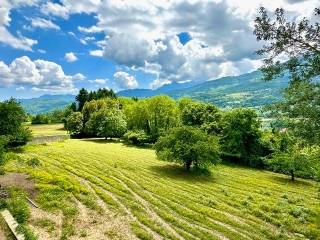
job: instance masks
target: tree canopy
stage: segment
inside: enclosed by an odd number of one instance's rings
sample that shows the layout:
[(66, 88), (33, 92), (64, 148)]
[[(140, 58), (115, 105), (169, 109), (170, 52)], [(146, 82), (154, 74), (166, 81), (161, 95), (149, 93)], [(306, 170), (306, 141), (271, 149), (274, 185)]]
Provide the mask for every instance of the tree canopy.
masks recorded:
[(159, 141), (155, 145), (156, 153), (159, 159), (166, 161), (170, 161), (180, 163), (182, 163), (189, 172), (192, 165), (195, 167), (206, 167), (218, 163), (220, 159), (220, 155), (219, 143), (217, 137), (209, 135), (199, 129), (193, 127), (187, 126), (177, 128), (173, 128), (166, 136), (160, 137)]

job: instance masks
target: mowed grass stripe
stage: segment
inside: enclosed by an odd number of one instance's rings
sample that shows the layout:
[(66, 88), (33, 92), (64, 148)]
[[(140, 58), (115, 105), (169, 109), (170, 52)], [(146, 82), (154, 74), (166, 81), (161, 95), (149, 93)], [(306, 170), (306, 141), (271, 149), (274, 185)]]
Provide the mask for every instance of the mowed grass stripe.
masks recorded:
[[(25, 153), (20, 154), (22, 158), (30, 156), (36, 156), (45, 164), (37, 168), (20, 168), (20, 171), (29, 172), (37, 182), (58, 185), (75, 195), (79, 201), (92, 207), (91, 200), (98, 196), (112, 211), (124, 214), (120, 206), (107, 194), (112, 194), (129, 209), (136, 218), (137, 223), (146, 226), (159, 236), (169, 239), (205, 239), (215, 239), (225, 237), (231, 239), (277, 239), (280, 225), (283, 239), (295, 239), (295, 232), (306, 234), (310, 239), (314, 239), (319, 234), (314, 214), (319, 210), (316, 183), (308, 181), (299, 181), (296, 185), (285, 181), (282, 175), (231, 166), (223, 166), (213, 169), (214, 173), (212, 178), (199, 178), (191, 176), (179, 175), (179, 168), (157, 160), (153, 150), (140, 148), (128, 147), (120, 143), (112, 143), (77, 140), (69, 140), (63, 143), (53, 143), (46, 146), (28, 146)], [(303, 223), (288, 213), (296, 208), (305, 208), (310, 211), (307, 221)], [(97, 195), (94, 195), (87, 186), (81, 184), (81, 178), (88, 182)], [(281, 213), (275, 207), (282, 200), (285, 208)], [(135, 233), (141, 237), (136, 228), (133, 222), (132, 227)], [(11, 170), (19, 169), (18, 165), (11, 165)], [(53, 173), (50, 177), (43, 172)], [(288, 195), (288, 199), (282, 198), (284, 194)], [(54, 178), (49, 182), (47, 178)], [(150, 239), (156, 237), (148, 235)], [(138, 200), (137, 195), (144, 203)], [(156, 219), (152, 214), (157, 214)], [(208, 201), (212, 200), (213, 204)]]

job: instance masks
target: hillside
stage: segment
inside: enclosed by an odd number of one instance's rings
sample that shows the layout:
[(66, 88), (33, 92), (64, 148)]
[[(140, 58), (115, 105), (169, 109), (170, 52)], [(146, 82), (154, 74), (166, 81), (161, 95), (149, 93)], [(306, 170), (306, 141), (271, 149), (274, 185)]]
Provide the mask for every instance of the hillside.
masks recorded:
[[(281, 100), (281, 89), (287, 86), (289, 80), (288, 77), (284, 77), (268, 82), (264, 82), (261, 78), (262, 75), (260, 71), (255, 71), (250, 73), (238, 76), (226, 77), (200, 83), (189, 82), (185, 83), (174, 83), (166, 85), (154, 90), (148, 89), (135, 89), (125, 90), (118, 92), (118, 96), (145, 98), (165, 94), (177, 99), (184, 96), (203, 101), (213, 103), (222, 108), (229, 107), (259, 107)], [(49, 112), (58, 108), (63, 108), (74, 101), (75, 95), (44, 95), (38, 98), (26, 99), (19, 99), (22, 105), (28, 113), (35, 114)]]
[(165, 94), (174, 98), (187, 97), (207, 102), (213, 103), (220, 107), (259, 107), (281, 100), (281, 90), (287, 86), (289, 79), (285, 76), (269, 82), (266, 82), (261, 79), (262, 75), (261, 71), (255, 71), (253, 72), (237, 76), (226, 77), (201, 83), (196, 85), (191, 86), (183, 84), (179, 84), (175, 83), (175, 86), (180, 86), (177, 88), (171, 88), (166, 85), (164, 87), (154, 90), (143, 89), (122, 91), (118, 93), (120, 96), (139, 97), (144, 97), (153, 96), (161, 94)]
[(70, 94), (65, 94), (61, 95), (43, 95), (37, 98), (27, 99), (19, 99), (25, 111), (31, 114), (47, 113), (56, 109), (60, 109), (65, 107), (74, 101), (75, 96)]
[[(31, 218), (28, 224), (36, 234), (41, 234), (42, 239), (148, 239), (170, 239), (174, 240), (191, 239), (204, 239), (208, 240), (225, 239), (235, 240), (292, 239), (319, 239), (320, 232), (316, 214), (319, 210), (317, 186), (315, 182), (299, 179), (294, 183), (285, 175), (241, 167), (222, 165), (212, 168), (213, 176), (198, 176), (186, 173), (181, 166), (157, 160), (154, 150), (127, 146), (121, 143), (111, 142), (103, 140), (78, 140), (74, 139), (63, 142), (27, 146), (24, 151), (19, 152), (5, 167), (10, 172), (28, 173), (35, 182), (38, 194), (35, 201), (41, 208), (31, 208)], [(37, 159), (41, 162), (36, 166), (29, 166), (30, 159)], [(50, 223), (50, 225), (39, 225), (40, 221)]]

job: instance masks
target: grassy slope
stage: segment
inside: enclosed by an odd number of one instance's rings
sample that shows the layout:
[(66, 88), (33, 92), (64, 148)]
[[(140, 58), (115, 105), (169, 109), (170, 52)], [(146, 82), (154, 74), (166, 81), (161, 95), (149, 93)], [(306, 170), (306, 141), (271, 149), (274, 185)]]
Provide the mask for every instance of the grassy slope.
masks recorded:
[(38, 124), (34, 125), (30, 124), (31, 125), (26, 125), (32, 132), (33, 136), (48, 136), (59, 135), (63, 135), (67, 134), (67, 132), (64, 128), (63, 124)]
[[(140, 239), (150, 239), (160, 237), (167, 239), (216, 239), (220, 238), (237, 239), (300, 239), (295, 233), (303, 234), (311, 239), (320, 239), (319, 198), (318, 187), (315, 182), (300, 180), (293, 183), (285, 176), (274, 173), (243, 168), (221, 165), (213, 169), (213, 177), (198, 177), (189, 175), (176, 165), (158, 161), (153, 150), (125, 146), (120, 143), (107, 143), (103, 141), (69, 140), (65, 142), (34, 146), (27, 146), (25, 152), (19, 154), (19, 160), (10, 162), (6, 165), (7, 170), (14, 171), (28, 172), (36, 181), (40, 190), (37, 202), (45, 209), (49, 210), (62, 209), (65, 219), (77, 218), (74, 204), (71, 198), (71, 194), (89, 208), (98, 210), (95, 199), (97, 196), (104, 201), (111, 211), (131, 216), (131, 229)], [(25, 163), (30, 157), (37, 157), (43, 165), (35, 168), (28, 167)], [(70, 227), (70, 222), (65, 221), (64, 228), (65, 233)], [(80, 183), (83, 179), (88, 185)], [(90, 193), (94, 190), (95, 194)]]

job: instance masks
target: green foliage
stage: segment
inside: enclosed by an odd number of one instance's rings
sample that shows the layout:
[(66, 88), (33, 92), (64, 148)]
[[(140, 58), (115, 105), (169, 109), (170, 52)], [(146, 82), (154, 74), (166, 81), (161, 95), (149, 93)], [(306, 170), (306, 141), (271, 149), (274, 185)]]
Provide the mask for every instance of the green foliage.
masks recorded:
[(190, 99), (183, 98), (179, 102), (179, 108), (181, 112), (181, 116), (182, 124), (189, 126), (199, 127), (209, 133), (214, 134), (220, 133), (221, 129), (221, 115), (218, 108), (214, 105), (195, 101)]
[(125, 133), (127, 129), (127, 125), (124, 114), (123, 114), (121, 110), (114, 108), (110, 108), (112, 109), (105, 108), (107, 109), (101, 109), (98, 111), (93, 113), (89, 120), (86, 124), (85, 126), (86, 132), (90, 134), (91, 135), (96, 135), (96, 136), (108, 138), (109, 137), (122, 137), (124, 133)]
[(39, 114), (37, 115), (33, 117), (32, 116), (32, 120), (31, 123), (34, 124), (46, 124), (50, 123), (50, 120), (47, 114)]
[(286, 127), (290, 129), (295, 136), (296, 137), (302, 139), (307, 143), (311, 145), (316, 144), (320, 145), (320, 128), (319, 121), (320, 111), (319, 107), (320, 103), (320, 83), (301, 82), (297, 82), (290, 85), (284, 92), (284, 97), (283, 101), (271, 107), (272, 112), (272, 116), (276, 117), (279, 121), (286, 122)]
[(120, 109), (120, 105), (118, 100), (109, 98), (103, 98), (105, 99), (94, 100), (86, 102), (82, 110), (83, 118), (84, 123), (88, 122), (90, 118), (93, 113), (97, 112), (102, 109), (109, 109), (113, 108)]
[[(276, 9), (274, 19), (270, 18), (265, 8), (261, 7), (259, 16), (255, 19), (255, 28), (254, 33), (256, 36), (258, 41), (264, 41), (265, 45), (256, 53), (266, 56), (264, 61), (265, 65), (262, 69), (264, 73), (265, 80), (271, 80), (285, 72), (290, 72), (292, 82), (299, 81), (307, 81), (320, 74), (320, 70), (319, 66), (320, 62), (320, 26), (318, 21), (320, 13), (315, 8), (315, 15), (313, 20), (317, 23), (311, 23), (308, 19), (304, 18), (298, 22), (296, 21), (288, 21), (285, 17), (284, 9), (280, 8)], [(284, 63), (280, 63), (278, 56), (288, 56), (289, 60)]]
[(26, 114), (20, 104), (14, 99), (11, 99), (0, 103), (0, 135), (6, 136), (8, 140), (8, 146), (20, 146), (25, 144), (31, 139), (31, 135), (30, 131), (23, 126), (22, 125), (26, 118)]
[(32, 231), (29, 227), (24, 224), (23, 225), (19, 225), (17, 228), (17, 231), (21, 233), (25, 236), (25, 240), (38, 240), (38, 238)]
[(16, 220), (19, 224), (23, 224), (26, 223), (30, 215), (30, 212), (28, 204), (26, 201), (26, 195), (22, 190), (14, 188), (13, 188), (9, 190), (10, 194), (10, 198), (7, 201), (7, 207)]
[(73, 113), (69, 115), (69, 116), (66, 120), (65, 127), (70, 133), (72, 135), (79, 135), (82, 133), (83, 129), (83, 116), (81, 112), (73, 112)]
[(33, 158), (32, 158), (27, 161), (27, 165), (33, 167), (41, 166), (41, 163), (39, 159), (35, 157)]
[(4, 136), (0, 136), (0, 166), (4, 164), (5, 160), (5, 147), (7, 144), (7, 138)]
[(251, 166), (260, 167), (264, 165), (262, 157), (266, 156), (271, 152), (262, 140), (262, 133), (260, 129), (261, 124), (255, 111), (248, 109), (235, 109), (225, 113), (222, 120), (222, 132), (221, 136), (222, 150), (226, 156), (233, 157), (239, 161), (243, 164)]
[(126, 132), (123, 137), (126, 141), (131, 143), (135, 145), (139, 145), (147, 143), (150, 141), (149, 138), (149, 136), (142, 130), (130, 130)]
[(159, 159), (166, 161), (170, 161), (174, 162), (183, 163), (188, 171), (192, 165), (196, 167), (206, 168), (210, 165), (218, 163), (220, 158), (219, 157), (220, 152), (219, 149), (219, 145), (217, 137), (211, 136), (200, 130), (192, 127), (184, 126), (186, 127), (175, 128), (170, 131), (166, 136), (161, 137), (155, 145), (156, 153)]
[(320, 147), (316, 146), (308, 147), (302, 147), (296, 144), (287, 145), (287, 151), (278, 151), (274, 153), (268, 163), (270, 167), (273, 171), (280, 172), (291, 176), (291, 179), (294, 180), (296, 175), (297, 176), (308, 178), (311, 178), (319, 180), (320, 175)]
[(89, 92), (85, 89), (83, 88), (78, 92), (80, 93), (76, 96), (76, 100), (78, 103), (78, 111), (82, 111), (83, 108), (86, 102), (91, 102), (89, 101), (96, 100), (106, 98), (110, 98), (114, 99), (116, 98), (116, 94), (114, 93), (112, 89), (110, 90), (103, 88), (96, 91), (93, 91)]
[(171, 128), (180, 125), (179, 113), (177, 105), (175, 101), (171, 98), (167, 96), (157, 96), (150, 98), (146, 99), (137, 101), (133, 101), (133, 103), (128, 106), (124, 106), (124, 112), (126, 116), (129, 130), (143, 130), (149, 137), (150, 143), (154, 143), (159, 137)]

